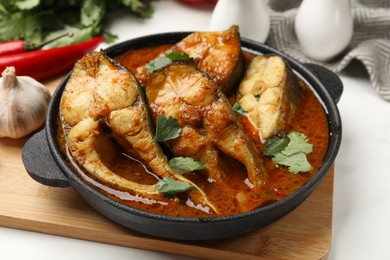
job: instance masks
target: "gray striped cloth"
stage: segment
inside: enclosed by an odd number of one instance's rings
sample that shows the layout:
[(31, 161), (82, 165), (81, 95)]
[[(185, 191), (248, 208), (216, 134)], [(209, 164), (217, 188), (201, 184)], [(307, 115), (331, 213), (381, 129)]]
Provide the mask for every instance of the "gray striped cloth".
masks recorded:
[(294, 27), (294, 20), (297, 10), (302, 0), (268, 0), (268, 4), (271, 10), (271, 26), (269, 35), (266, 42), (267, 44), (288, 54), (299, 61), (305, 63), (312, 63), (321, 65), (336, 73), (341, 71), (348, 66), (353, 58), (362, 62), (366, 68), (373, 86), (380, 96), (390, 102), (390, 0), (351, 0), (351, 6), (354, 19), (354, 33), (351, 41), (347, 49), (341, 54), (333, 60), (325, 62), (320, 62), (310, 59), (301, 52)]

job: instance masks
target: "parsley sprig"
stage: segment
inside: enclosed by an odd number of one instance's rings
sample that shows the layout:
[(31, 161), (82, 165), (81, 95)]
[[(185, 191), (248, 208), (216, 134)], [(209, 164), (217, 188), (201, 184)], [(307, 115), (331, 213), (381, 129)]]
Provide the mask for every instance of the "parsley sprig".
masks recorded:
[(150, 74), (157, 70), (177, 61), (183, 61), (190, 60), (191, 58), (188, 54), (184, 53), (181, 53), (177, 51), (172, 51), (164, 56), (160, 56), (146, 64), (146, 68), (148, 73)]
[(196, 190), (196, 188), (188, 183), (170, 178), (171, 177), (164, 177), (164, 178), (158, 181), (157, 184), (157, 189), (160, 193), (164, 194), (164, 196), (168, 198), (172, 198), (178, 193), (184, 192), (188, 190)]
[(182, 174), (193, 171), (207, 169), (207, 166), (202, 164), (201, 162), (196, 161), (193, 159), (189, 157), (174, 157), (169, 161), (169, 165), (171, 169), (180, 174)]
[(281, 132), (267, 140), (266, 147), (262, 150), (266, 155), (272, 157), (272, 161), (277, 164), (287, 166), (290, 172), (296, 174), (300, 172), (310, 172), (313, 168), (308, 161), (306, 155), (313, 151), (313, 145), (309, 143), (309, 140), (305, 134), (293, 131), (288, 134)]
[(284, 131), (280, 131), (277, 135), (272, 136), (266, 140), (266, 146), (263, 150), (264, 153), (268, 156), (272, 157), (276, 154), (280, 152), (288, 145), (290, 141), (287, 135)]
[[(180, 180), (176, 180), (169, 177), (165, 177), (157, 182), (157, 188), (160, 193), (164, 194), (164, 196), (168, 198), (172, 198), (178, 193), (184, 192), (188, 190), (197, 190), (195, 187), (186, 182)], [(169, 161), (169, 165), (171, 169), (180, 174), (182, 174), (196, 170), (206, 169), (208, 167), (201, 163), (192, 159), (188, 157), (174, 157)]]
[(174, 139), (178, 137), (181, 134), (182, 130), (179, 126), (179, 125), (176, 119), (170, 116), (168, 118), (163, 115), (159, 115), (157, 119), (156, 132), (152, 142), (162, 142)]

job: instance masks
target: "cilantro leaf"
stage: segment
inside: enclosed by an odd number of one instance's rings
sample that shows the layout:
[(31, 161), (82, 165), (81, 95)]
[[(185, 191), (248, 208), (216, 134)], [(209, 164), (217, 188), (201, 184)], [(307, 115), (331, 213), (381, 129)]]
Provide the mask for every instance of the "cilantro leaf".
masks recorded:
[(254, 97), (257, 102), (260, 100), (260, 94), (256, 93), (258, 94), (254, 94)]
[(121, 4), (125, 6), (130, 8), (131, 11), (135, 14), (140, 17), (147, 18), (151, 17), (152, 13), (153, 15), (153, 10), (150, 5), (148, 5), (145, 3), (143, 3), (147, 1), (137, 0), (120, 0)]
[(0, 15), (8, 15), (9, 13), (5, 7), (4, 7), (3, 3), (0, 3)]
[[(124, 10), (133, 15), (140, 17), (146, 18), (151, 16), (153, 12), (151, 1), (145, 0), (82, 0), (65, 0), (61, 1), (47, 0), (43, 1), (37, 0), (14, 0), (12, 1), (0, 1), (0, 42), (22, 39), (28, 43), (34, 45), (39, 45), (45, 36), (52, 33), (69, 27), (76, 28), (80, 30), (89, 29), (92, 33), (88, 39), (102, 34), (106, 31), (109, 24), (106, 19), (112, 19), (111, 11)], [(80, 38), (74, 37), (70, 43), (71, 44), (75, 43)], [(58, 45), (64, 46), (65, 42)]]
[(189, 55), (185, 53), (181, 53), (177, 51), (174, 51), (169, 53), (165, 56), (169, 59), (173, 61), (178, 61), (189, 60), (190, 58), (190, 56)]
[(178, 123), (176, 119), (172, 117), (167, 118), (163, 115), (159, 115), (157, 119), (156, 132), (152, 142), (162, 142), (173, 139), (177, 138), (181, 133), (182, 129), (180, 128)]
[(84, 0), (82, 3), (80, 13), (80, 19), (81, 25), (87, 27), (99, 24), (101, 21), (106, 11), (106, 1), (104, 0)]
[(4, 16), (0, 16), (0, 41), (2, 42), (20, 39), (24, 39), (28, 42), (32, 44), (39, 44), (41, 40), (41, 29), (40, 18), (38, 15), (31, 13), (26, 13), (19, 11)]
[(166, 66), (172, 63), (172, 62), (173, 61), (165, 56), (161, 56), (163, 57), (159, 57), (151, 61), (147, 64), (146, 65), (147, 72), (150, 74), (157, 70)]
[(232, 108), (233, 108), (234, 111), (241, 115), (245, 115), (247, 113), (242, 107), (239, 103), (235, 103)]
[(278, 164), (282, 165), (287, 166), (289, 171), (295, 174), (296, 174), (300, 172), (307, 172), (313, 169), (309, 162), (308, 161), (306, 156), (304, 153), (298, 152), (300, 153), (295, 153), (290, 155), (286, 155), (282, 153), (277, 153), (272, 159), (272, 161)]
[(201, 162), (196, 161), (189, 157), (174, 157), (176, 158), (172, 158), (169, 162), (169, 165), (172, 170), (180, 174), (182, 174), (196, 170), (200, 170), (207, 169), (207, 166), (202, 164)]
[(32, 9), (37, 6), (39, 5), (40, 1), (38, 0), (21, 0), (17, 1), (13, 4), (20, 10), (28, 10)]
[(157, 58), (151, 61), (147, 64), (146, 65), (147, 72), (150, 74), (157, 70), (162, 68), (176, 61), (182, 61), (192, 59), (189, 55), (185, 53), (181, 53), (177, 51), (173, 51), (163, 56), (157, 57)]
[(296, 132), (292, 132), (288, 134), (290, 141), (290, 142), (286, 148), (287, 149), (284, 149), (283, 153), (287, 155), (291, 155), (295, 153), (301, 152), (305, 154), (311, 153), (313, 150), (313, 145), (308, 142), (308, 139), (304, 134)]
[(278, 153), (279, 153), (286, 148), (290, 141), (289, 140), (287, 137), (288, 136), (281, 136), (280, 134), (270, 137), (266, 142), (266, 146), (263, 150), (264, 153), (268, 156), (273, 156)]
[(264, 153), (269, 156), (272, 157), (272, 161), (277, 164), (287, 166), (289, 171), (295, 174), (301, 172), (307, 172), (313, 169), (307, 159), (306, 154), (313, 152), (313, 145), (309, 143), (308, 138), (304, 134), (293, 131), (286, 136), (285, 132), (280, 132), (276, 135), (270, 138), (266, 142), (266, 146), (263, 150)]
[(175, 196), (177, 192), (178, 193), (184, 192), (188, 190), (195, 190), (197, 189), (193, 186), (185, 182), (177, 180), (175, 180), (169, 177), (164, 177), (164, 178), (158, 181), (157, 184), (158, 192), (163, 193), (166, 197), (171, 198)]
[[(63, 37), (59, 39), (54, 41), (51, 43), (46, 45), (46, 47), (51, 48), (66, 46), (82, 42), (87, 40), (93, 37), (93, 29), (92, 27), (88, 27), (83, 29), (78, 29), (72, 30), (72, 37)], [(66, 33), (65, 29), (60, 31), (57, 31), (46, 36), (45, 40), (44, 41), (55, 38)]]

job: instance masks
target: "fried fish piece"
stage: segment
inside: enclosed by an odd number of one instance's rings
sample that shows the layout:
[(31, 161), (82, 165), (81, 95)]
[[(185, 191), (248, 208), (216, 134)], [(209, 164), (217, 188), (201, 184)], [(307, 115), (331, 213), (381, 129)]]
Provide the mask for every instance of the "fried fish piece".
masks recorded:
[(236, 24), (227, 29), (227, 30), (219, 32), (194, 32), (186, 37), (174, 46), (175, 50), (186, 53), (191, 57), (195, 57), (195, 67), (209, 75), (220, 87), (223, 93), (227, 95), (231, 93), (235, 85), (239, 82), (244, 70), (244, 62), (239, 33), (239, 28)]
[(183, 176), (171, 170), (166, 157), (158, 144), (152, 142), (154, 130), (142, 90), (134, 76), (128, 71), (105, 56), (102, 51), (86, 55), (76, 63), (71, 76), (64, 91), (61, 103), (61, 114), (68, 146), (73, 157), (86, 171), (89, 175), (101, 182), (117, 187), (123, 190), (130, 191), (149, 198), (163, 198), (162, 194), (159, 193), (156, 185), (146, 185), (134, 182), (124, 178), (111, 171), (102, 161), (96, 148), (103, 132), (104, 126), (112, 130), (114, 138), (120, 138), (120, 144), (125, 146), (135, 154), (157, 175), (161, 178), (168, 177), (187, 183), (197, 189), (188, 192), (194, 202), (209, 207), (214, 211), (218, 211), (199, 187)]
[(151, 74), (146, 84), (146, 94), (149, 101), (154, 121), (156, 122), (159, 115), (175, 118), (182, 129), (182, 133), (176, 140), (166, 142), (175, 156), (181, 156), (192, 157), (208, 166), (207, 175), (216, 180), (225, 178), (220, 172), (218, 165), (218, 152), (220, 151), (239, 161), (246, 166), (249, 180), (256, 186), (264, 184), (266, 180), (266, 173), (263, 168), (261, 161), (256, 149), (246, 136), (234, 113), (227, 99), (213, 80), (201, 71), (187, 64), (174, 63)]
[(238, 102), (245, 111), (254, 127), (258, 129), (261, 139), (266, 139), (275, 134), (279, 131), (285, 129), (286, 126), (294, 116), (300, 97), (302, 91), (297, 81), (296, 77), (286, 62), (279, 56), (273, 55), (256, 56), (251, 62), (239, 87), (239, 97)]
[[(235, 85), (239, 83), (239, 81), (244, 71), (244, 58), (242, 52), (238, 26), (235, 25), (227, 30), (219, 32), (195, 32), (190, 34), (170, 48), (161, 53), (159, 56), (165, 56), (165, 55), (175, 51), (182, 53), (188, 54), (192, 59), (187, 60), (188, 63), (195, 66), (202, 71), (208, 74), (220, 87), (225, 94), (231, 94)], [(148, 75), (145, 65), (143, 65), (133, 70), (136, 76), (143, 85), (144, 85), (147, 79)]]

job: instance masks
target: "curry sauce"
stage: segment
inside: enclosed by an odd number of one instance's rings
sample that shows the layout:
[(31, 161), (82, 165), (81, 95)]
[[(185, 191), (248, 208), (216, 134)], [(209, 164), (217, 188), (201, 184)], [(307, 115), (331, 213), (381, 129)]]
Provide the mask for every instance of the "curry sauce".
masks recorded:
[[(220, 158), (220, 168), (226, 177), (226, 181), (220, 182), (212, 179), (200, 171), (196, 171), (184, 174), (184, 176), (200, 187), (220, 210), (218, 215), (212, 212), (209, 208), (195, 204), (186, 194), (179, 194), (176, 198), (156, 200), (145, 198), (139, 195), (121, 191), (118, 187), (97, 181), (90, 177), (77, 163), (72, 160), (72, 156), (67, 152), (66, 145), (59, 133), (64, 152), (68, 154), (69, 160), (75, 170), (88, 182), (95, 186), (108, 196), (129, 206), (154, 213), (185, 217), (209, 217), (242, 213), (278, 201), (295, 192), (317, 172), (321, 165), (328, 146), (328, 123), (324, 109), (311, 89), (303, 80), (298, 78), (298, 84), (304, 89), (294, 117), (285, 130), (286, 132), (295, 131), (304, 133), (313, 145), (313, 152), (306, 157), (314, 169), (309, 172), (296, 174), (290, 173), (286, 167), (278, 166), (268, 157), (261, 152), (264, 147), (264, 143), (259, 137), (256, 131), (245, 116), (240, 117), (240, 122), (249, 138), (255, 145), (259, 153), (268, 176), (266, 184), (255, 189), (248, 179), (246, 168), (239, 162), (221, 153)], [(106, 167), (118, 175), (129, 180), (143, 184), (152, 185), (158, 181), (159, 177), (138, 158), (125, 150), (118, 142), (118, 138), (114, 138), (109, 129), (103, 129), (100, 144), (107, 144), (99, 147), (95, 147)], [(135, 74), (139, 75), (145, 64), (170, 48), (170, 44), (135, 50), (130, 50), (115, 59)], [(251, 53), (245, 52), (246, 65), (255, 56)], [(167, 157), (171, 156), (170, 151), (162, 147)], [(232, 103), (235, 99), (234, 94), (228, 98)], [(238, 206), (237, 198), (242, 200)]]

